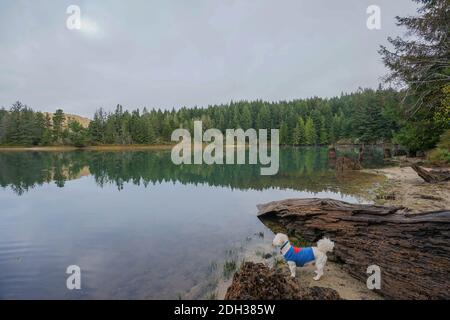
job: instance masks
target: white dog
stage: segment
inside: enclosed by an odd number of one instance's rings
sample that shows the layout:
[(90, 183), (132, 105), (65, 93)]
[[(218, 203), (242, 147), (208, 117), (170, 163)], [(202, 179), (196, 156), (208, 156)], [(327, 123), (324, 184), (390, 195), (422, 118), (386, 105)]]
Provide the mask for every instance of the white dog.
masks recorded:
[(277, 233), (273, 241), (273, 246), (276, 246), (280, 247), (280, 252), (287, 261), (292, 277), (295, 277), (296, 270), (296, 266), (303, 266), (314, 261), (315, 261), (316, 273), (314, 280), (319, 280), (323, 274), (323, 270), (327, 260), (327, 252), (331, 252), (334, 247), (334, 242), (327, 238), (323, 238), (317, 242), (317, 247), (296, 248), (290, 245), (287, 235), (281, 233)]

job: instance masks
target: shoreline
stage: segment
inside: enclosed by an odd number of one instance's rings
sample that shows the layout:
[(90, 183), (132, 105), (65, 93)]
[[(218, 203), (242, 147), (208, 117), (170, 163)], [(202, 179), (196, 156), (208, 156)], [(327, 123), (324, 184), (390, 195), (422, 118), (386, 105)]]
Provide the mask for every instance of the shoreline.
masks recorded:
[(426, 182), (421, 178), (417, 174), (411, 167), (393, 166), (379, 169), (366, 169), (361, 171), (384, 176), (386, 180), (377, 185), (371, 190), (367, 190), (375, 204), (391, 206), (401, 206), (407, 208), (407, 214), (416, 214), (429, 211), (449, 210), (450, 206), (450, 182), (445, 182), (433, 184)]
[[(384, 180), (379, 180), (375, 181), (369, 186), (364, 187), (365, 198), (376, 204), (391, 206), (402, 206), (408, 209), (404, 211), (408, 214), (417, 214), (428, 211), (448, 210), (450, 207), (450, 183), (430, 184), (421, 179), (411, 167), (393, 166), (379, 169), (364, 169), (360, 171), (384, 178)], [(380, 294), (367, 289), (365, 284), (352, 276), (339, 264), (333, 261), (328, 261), (324, 277), (318, 282), (312, 280), (312, 276), (314, 270), (314, 266), (306, 266), (302, 268), (297, 268), (297, 274), (296, 281), (300, 283), (303, 287), (311, 288), (317, 286), (336, 290), (340, 297), (347, 300), (384, 300), (385, 298)], [(244, 256), (244, 261), (259, 262), (273, 268), (273, 259), (276, 255), (270, 261), (257, 256), (251, 252), (247, 252)], [(226, 292), (231, 284), (231, 280), (224, 281), (222, 278), (217, 287), (216, 296), (219, 300), (224, 299)], [(270, 252), (268, 247), (263, 247), (259, 250), (266, 250)], [(284, 270), (280, 269), (276, 272), (282, 274)]]
[(81, 151), (122, 151), (145, 150), (167, 150), (171, 149), (175, 145), (167, 144), (168, 145), (162, 144), (160, 145), (109, 145), (89, 146), (85, 147), (63, 146), (39, 146), (35, 147), (7, 146), (0, 146), (0, 152), (26, 152), (30, 151), (39, 152), (58, 152)]

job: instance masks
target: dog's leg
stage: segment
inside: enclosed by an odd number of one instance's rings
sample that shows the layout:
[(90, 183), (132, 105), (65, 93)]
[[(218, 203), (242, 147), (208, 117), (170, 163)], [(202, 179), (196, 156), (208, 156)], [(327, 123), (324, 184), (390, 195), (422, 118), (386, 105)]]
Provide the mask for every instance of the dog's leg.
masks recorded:
[(327, 260), (327, 256), (324, 254), (318, 257), (315, 263), (316, 268), (316, 272), (315, 270), (316, 276), (312, 279), (316, 280), (316, 281), (320, 279), (323, 274), (323, 270), (325, 266)]
[(291, 261), (289, 261), (287, 262), (291, 273), (291, 277), (295, 277), (296, 273), (296, 266), (295, 262)]

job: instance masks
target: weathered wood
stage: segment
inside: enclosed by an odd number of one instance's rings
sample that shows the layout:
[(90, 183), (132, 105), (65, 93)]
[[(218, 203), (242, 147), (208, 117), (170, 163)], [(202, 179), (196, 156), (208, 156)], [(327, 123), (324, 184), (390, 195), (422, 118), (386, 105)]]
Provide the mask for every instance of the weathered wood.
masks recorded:
[(429, 183), (437, 183), (446, 181), (450, 181), (450, 171), (445, 170), (441, 171), (435, 170), (429, 170), (429, 171), (415, 164), (411, 166), (422, 179)]
[(270, 227), (274, 227), (274, 223), (282, 227), (290, 236), (311, 242), (315, 242), (325, 235), (330, 237), (336, 243), (334, 253), (330, 258), (343, 263), (343, 268), (356, 278), (365, 282), (368, 276), (366, 267), (377, 264), (381, 269), (381, 288), (379, 292), (389, 298), (406, 299), (450, 299), (450, 211), (441, 211), (410, 215), (406, 214), (402, 207), (388, 207), (376, 205), (355, 204), (329, 199), (290, 199), (282, 201), (273, 202), (258, 206), (260, 219)]

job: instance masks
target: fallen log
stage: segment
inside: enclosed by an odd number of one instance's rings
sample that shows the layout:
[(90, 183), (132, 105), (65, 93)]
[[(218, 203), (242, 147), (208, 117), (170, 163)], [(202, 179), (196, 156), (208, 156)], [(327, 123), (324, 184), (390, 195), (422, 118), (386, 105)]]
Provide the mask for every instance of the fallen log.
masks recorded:
[(411, 166), (416, 173), (424, 180), (429, 183), (437, 183), (446, 181), (450, 181), (450, 171), (446, 170), (441, 171), (437, 170), (429, 170), (429, 171), (415, 164)]
[(441, 211), (410, 215), (406, 214), (402, 207), (390, 207), (362, 204), (353, 204), (331, 199), (289, 199), (257, 206), (259, 210), (258, 216), (264, 224), (275, 231), (280, 228), (290, 236), (307, 242), (314, 243), (324, 236), (330, 237), (335, 243), (335, 249), (330, 259), (342, 263), (343, 268), (357, 279), (366, 282), (368, 277), (367, 269), (371, 264), (381, 267), (381, 289), (375, 291), (389, 298), (398, 299), (450, 299), (450, 211)]

